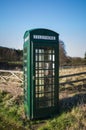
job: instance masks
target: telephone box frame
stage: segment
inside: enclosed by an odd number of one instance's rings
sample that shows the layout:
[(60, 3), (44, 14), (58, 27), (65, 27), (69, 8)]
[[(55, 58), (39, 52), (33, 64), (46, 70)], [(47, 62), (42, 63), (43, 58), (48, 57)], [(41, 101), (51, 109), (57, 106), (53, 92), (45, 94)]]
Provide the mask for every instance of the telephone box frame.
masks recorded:
[[(25, 112), (26, 116), (30, 119), (33, 119), (44, 118), (52, 116), (58, 113), (59, 105), (59, 34), (51, 30), (47, 29), (34, 29), (32, 30), (26, 31), (24, 35), (23, 57), (24, 79), (24, 100)], [(47, 69), (41, 66), (47, 64), (48, 65), (51, 63), (48, 61), (49, 59), (50, 56), (52, 66), (54, 67)], [(44, 75), (45, 72), (47, 72), (52, 70), (53, 74), (48, 76)], [(47, 85), (45, 82), (45, 81), (48, 81)], [(46, 79), (46, 77), (48, 77), (47, 80)], [(47, 56), (48, 58), (46, 58)], [(52, 83), (51, 81), (52, 79)], [(37, 67), (38, 66), (40, 67)], [(48, 88), (50, 89), (47, 89)]]

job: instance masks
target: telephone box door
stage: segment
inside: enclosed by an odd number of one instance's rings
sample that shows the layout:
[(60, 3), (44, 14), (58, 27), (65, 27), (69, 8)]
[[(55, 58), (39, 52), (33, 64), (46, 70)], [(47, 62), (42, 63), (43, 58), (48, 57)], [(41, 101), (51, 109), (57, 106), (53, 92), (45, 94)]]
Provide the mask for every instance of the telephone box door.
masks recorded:
[(32, 74), (32, 94), (33, 100), (32, 104), (33, 116), (36, 117), (42, 117), (51, 116), (51, 115), (56, 113), (57, 112), (58, 100), (57, 102), (58, 94), (58, 58), (57, 53), (58, 49), (57, 48), (57, 44), (48, 44), (42, 43), (44, 44), (38, 43), (33, 43), (32, 48), (32, 55), (33, 59), (32, 62), (33, 67)]

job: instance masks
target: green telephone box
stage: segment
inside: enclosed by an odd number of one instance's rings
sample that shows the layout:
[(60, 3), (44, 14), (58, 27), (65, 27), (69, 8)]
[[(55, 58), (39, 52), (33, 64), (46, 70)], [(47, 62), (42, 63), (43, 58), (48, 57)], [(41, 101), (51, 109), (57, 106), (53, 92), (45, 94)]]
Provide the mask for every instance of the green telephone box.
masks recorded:
[(24, 35), (24, 47), (23, 51), (24, 65), (24, 98), (25, 110), (26, 116), (30, 119), (44, 118), (49, 117), (58, 113), (59, 91), (59, 34), (51, 30), (45, 29), (34, 29), (32, 30), (26, 31)]

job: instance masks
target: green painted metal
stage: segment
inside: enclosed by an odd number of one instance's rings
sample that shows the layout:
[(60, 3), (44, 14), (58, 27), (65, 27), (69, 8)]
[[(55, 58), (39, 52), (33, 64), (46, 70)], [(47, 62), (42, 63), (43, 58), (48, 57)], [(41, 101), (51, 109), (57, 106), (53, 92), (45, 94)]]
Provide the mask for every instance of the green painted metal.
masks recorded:
[[(53, 115), (58, 113), (59, 104), (58, 106), (59, 98), (59, 34), (51, 30), (45, 29), (34, 29), (32, 30), (26, 31), (24, 35), (23, 57), (24, 69), (24, 98), (25, 110), (26, 116), (30, 119), (45, 118)], [(50, 69), (48, 66), (51, 66), (49, 65), (53, 66)], [(46, 70), (45, 65), (47, 65), (47, 69)], [(48, 83), (44, 82), (48, 80)]]

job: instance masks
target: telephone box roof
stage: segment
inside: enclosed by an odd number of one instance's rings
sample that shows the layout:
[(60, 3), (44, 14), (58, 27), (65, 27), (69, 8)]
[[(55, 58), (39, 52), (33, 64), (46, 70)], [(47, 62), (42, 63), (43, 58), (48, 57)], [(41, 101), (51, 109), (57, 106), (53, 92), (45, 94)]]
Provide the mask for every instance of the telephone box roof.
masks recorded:
[(26, 37), (31, 33), (37, 33), (43, 35), (41, 34), (54, 35), (60, 35), (58, 33), (52, 30), (43, 28), (34, 28), (36, 29), (27, 30), (24, 35), (24, 39)]

